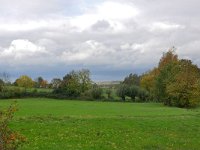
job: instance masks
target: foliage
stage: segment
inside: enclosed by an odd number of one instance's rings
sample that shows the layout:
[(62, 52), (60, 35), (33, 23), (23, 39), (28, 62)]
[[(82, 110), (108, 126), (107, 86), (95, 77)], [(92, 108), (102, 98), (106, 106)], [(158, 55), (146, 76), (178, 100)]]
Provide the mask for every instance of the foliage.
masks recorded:
[(139, 92), (139, 87), (134, 85), (133, 85), (129, 87), (128, 88), (127, 96), (131, 97), (132, 101), (135, 101), (135, 97), (138, 96)]
[(44, 88), (48, 88), (48, 81), (47, 80), (43, 80), (41, 83), (41, 86), (39, 87)]
[(27, 88), (32, 88), (34, 86), (34, 82), (29, 76), (23, 75), (19, 77), (16, 81), (17, 85), (20, 87), (24, 87), (25, 88), (25, 92)]
[(122, 100), (123, 101), (127, 100), (126, 99), (126, 95), (128, 94), (129, 90), (129, 86), (125, 84), (120, 84), (117, 90), (117, 96), (119, 96)]
[(8, 85), (10, 82), (10, 77), (8, 73), (4, 72), (0, 74), (0, 80), (3, 81), (4, 85)]
[(81, 92), (84, 92), (90, 89), (91, 85), (90, 72), (88, 69), (83, 69), (77, 72), (81, 88)]
[(167, 65), (172, 62), (177, 62), (178, 60), (178, 56), (175, 52), (176, 48), (175, 50), (175, 47), (172, 47), (170, 50), (165, 53), (163, 53), (163, 55), (161, 59), (160, 60), (159, 64), (158, 65), (158, 69), (160, 70)]
[(154, 92), (156, 99), (163, 101), (166, 101), (168, 99), (168, 95), (166, 91), (167, 85), (169, 85), (171, 81), (172, 83), (172, 78), (174, 77), (177, 71), (176, 65), (177, 67), (178, 63), (179, 62), (170, 62), (164, 66), (163, 67), (160, 71), (156, 78), (155, 79), (155, 90)]
[(147, 73), (142, 76), (141, 82), (141, 86), (147, 90), (157, 101), (160, 101), (167, 105), (171, 106), (184, 107), (192, 107), (197, 106), (200, 101), (199, 97), (200, 85), (199, 87), (200, 70), (196, 65), (192, 64), (192, 61), (188, 60), (179, 60), (178, 57), (173, 48), (163, 55), (163, 56), (160, 60), (158, 67)]
[(200, 97), (199, 99), (200, 93), (200, 86), (199, 82), (200, 76), (200, 70), (195, 64), (194, 66), (190, 60), (180, 60), (175, 69), (173, 70), (176, 70), (176, 75), (175, 73), (172, 77), (171, 83), (170, 81), (166, 88), (166, 92), (168, 93), (171, 98), (170, 100), (171, 104), (169, 105), (174, 105), (180, 107), (193, 107), (197, 105), (200, 101)]
[(15, 150), (19, 148), (25, 141), (25, 137), (20, 134), (17, 132), (13, 131), (9, 128), (9, 124), (10, 122), (13, 118), (13, 116), (17, 109), (16, 108), (16, 104), (12, 104), (8, 109), (3, 111), (1, 109), (0, 114), (0, 149), (3, 150)]
[(7, 86), (8, 86), (10, 82), (9, 79), (9, 75), (8, 74), (4, 72), (5, 73), (0, 74), (0, 95), (4, 95), (4, 94), (7, 89), (6, 85)]
[(70, 73), (64, 76), (61, 84), (59, 88), (60, 92), (70, 97), (76, 97), (80, 96), (81, 91), (81, 87), (80, 86), (78, 74), (74, 71), (71, 71)]
[(41, 85), (44, 79), (41, 77), (39, 77), (35, 79), (35, 87), (37, 88), (41, 88)]
[(131, 85), (140, 86), (140, 76), (136, 75), (138, 74), (131, 74), (133, 73), (129, 74), (129, 76), (125, 77), (124, 82), (123, 80), (123, 84)]
[(141, 102), (145, 102), (149, 101), (150, 95), (149, 97), (149, 92), (147, 90), (140, 88), (138, 92), (138, 95), (137, 95), (139, 98), (140, 103)]
[(150, 93), (153, 95), (154, 95), (155, 91), (155, 84), (156, 80), (155, 82), (157, 75), (158, 77), (159, 71), (157, 68), (154, 68), (154, 69), (142, 75), (141, 80), (141, 87), (145, 89)]
[(52, 78), (51, 85), (52, 83), (52, 88), (56, 89), (59, 88), (60, 84), (61, 86), (62, 80), (58, 78), (54, 78), (53, 80)]
[(48, 86), (48, 81), (43, 79), (42, 77), (39, 77), (35, 79), (35, 87), (38, 88), (47, 88)]
[(25, 92), (23, 89), (17, 88), (11, 88), (7, 87), (3, 89), (5, 90), (2, 92), (0, 92), (0, 98), (8, 99), (9, 98), (19, 98), (24, 97), (22, 96), (26, 93)]
[(144, 89), (139, 87), (140, 86), (130, 85), (124, 84), (120, 84), (120, 85), (117, 90), (117, 95), (124, 101), (126, 100), (126, 96), (131, 98), (132, 101), (137, 102), (135, 101), (139, 102), (143, 102), (148, 100), (147, 99), (149, 98), (149, 93), (148, 91)]
[(94, 84), (91, 90), (91, 94), (94, 99), (100, 99), (102, 96), (103, 90), (96, 84)]
[(112, 89), (111, 88), (107, 88), (105, 92), (106, 92), (107, 96), (108, 99), (112, 99)]
[(3, 80), (1, 78), (0, 80), (0, 92), (2, 92), (4, 87), (4, 83), (5, 84)]
[(167, 85), (170, 81), (172, 76), (174, 76), (175, 72), (174, 68), (178, 62), (178, 57), (176, 53), (175, 52), (175, 48), (173, 48), (168, 51), (169, 52), (164, 53), (158, 65), (158, 68), (159, 72), (155, 80), (155, 97), (159, 100), (165, 101), (168, 97), (167, 93), (166, 92), (166, 87)]
[(62, 79), (61, 83), (59, 79), (54, 79), (52, 85), (53, 83), (53, 87), (55, 87), (54, 93), (61, 94), (65, 95), (69, 97), (79, 97), (81, 94), (90, 89), (91, 86), (90, 71), (86, 69), (83, 69), (79, 71), (72, 71), (63, 77), (63, 81)]

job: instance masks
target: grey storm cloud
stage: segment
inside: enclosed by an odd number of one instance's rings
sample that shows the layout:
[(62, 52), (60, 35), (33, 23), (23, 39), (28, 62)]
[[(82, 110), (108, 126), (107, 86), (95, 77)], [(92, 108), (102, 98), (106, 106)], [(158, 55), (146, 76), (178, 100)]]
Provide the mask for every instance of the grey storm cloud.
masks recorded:
[(108, 21), (102, 20), (100, 20), (94, 24), (91, 28), (92, 29), (94, 30), (92, 31), (104, 31), (111, 28), (111, 27)]
[(200, 45), (200, 10), (198, 7), (200, 4), (199, 0), (170, 0), (166, 1), (156, 0), (100, 0), (96, 1), (88, 0), (76, 0), (72, 1), (66, 0), (10, 0), (0, 0), (0, 68), (2, 72), (7, 70), (14, 78), (21, 74), (27, 74), (33, 77), (41, 75), (47, 78), (51, 78), (63, 75), (72, 69), (89, 68), (93, 74), (94, 80), (116, 80), (121, 79), (127, 74), (132, 72), (137, 73), (143, 73), (156, 65), (163, 53), (173, 46), (177, 47), (177, 52), (180, 57), (192, 59), (196, 64), (200, 65), (200, 53), (199, 49)]

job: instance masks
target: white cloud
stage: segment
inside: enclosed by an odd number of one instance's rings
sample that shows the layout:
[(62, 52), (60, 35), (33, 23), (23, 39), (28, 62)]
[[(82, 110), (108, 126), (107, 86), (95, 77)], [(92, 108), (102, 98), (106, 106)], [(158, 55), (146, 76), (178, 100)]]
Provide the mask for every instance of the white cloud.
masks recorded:
[(200, 59), (198, 53), (199, 55), (200, 40), (195, 40), (197, 41), (191, 41), (193, 42), (186, 43), (178, 48), (177, 51), (180, 55), (180, 57), (184, 58), (185, 59), (192, 59), (196, 62), (194, 63), (198, 63), (199, 64), (200, 63)]
[[(200, 2), (197, 0), (193, 0), (189, 3), (185, 0), (164, 1), (134, 0), (103, 0), (93, 1), (77, 0), (71, 1), (67, 0), (20, 0), (20, 2), (16, 0), (1, 0), (0, 11), (0, 67), (2, 71), (5, 68), (10, 68), (11, 72), (16, 68), (22, 68), (25, 64), (29, 64), (27, 68), (35, 67), (35, 72), (48, 69), (51, 70), (47, 66), (53, 65), (53, 69), (52, 74), (55, 73), (60, 74), (60, 70), (77, 68), (83, 66), (93, 68), (102, 72), (107, 68), (110, 70), (118, 68), (119, 72), (123, 72), (123, 70), (135, 71), (140, 73), (145, 71), (156, 65), (163, 52), (172, 46), (178, 47), (178, 55), (184, 58), (189, 58), (200, 64), (199, 55), (200, 32), (199, 28), (200, 24), (199, 18), (200, 10), (198, 7)], [(113, 73), (113, 76), (121, 76)], [(41, 69), (41, 65), (45, 66)]]
[(37, 22), (35, 21), (28, 21), (30, 22), (22, 23), (16, 23), (18, 22), (12, 23), (1, 23), (0, 26), (0, 30), (5, 31), (15, 31), (13, 32), (20, 31), (27, 31), (36, 29), (47, 26), (47, 23), (43, 21), (42, 22), (38, 21)]
[(108, 1), (98, 5), (96, 5), (89, 10), (79, 15), (71, 17), (68, 17), (62, 14), (49, 16), (47, 18), (43, 17), (39, 19), (32, 19), (18, 20), (11, 18), (11, 20), (9, 21), (1, 20), (0, 18), (0, 31), (18, 32), (22, 32), (34, 30), (45, 29), (58, 29), (62, 28), (69, 29), (73, 31), (72, 28), (77, 30), (74, 31), (79, 31), (81, 32), (85, 30), (90, 28), (93, 25), (99, 21), (104, 20), (108, 22), (110, 24), (111, 28), (117, 31), (123, 30), (125, 27), (123, 23), (124, 20), (127, 20), (136, 17), (139, 13), (139, 11), (135, 6), (126, 4), (122, 4), (117, 2), (112, 1)]
[(173, 23), (159, 22), (155, 22), (151, 24), (150, 29), (152, 31), (167, 31), (179, 29), (184, 29), (184, 26), (182, 25), (177, 24)]
[(124, 44), (120, 46), (122, 50), (126, 50), (131, 49), (135, 51), (140, 50), (141, 53), (143, 53), (143, 45), (141, 44), (135, 43), (133, 44), (128, 43)]
[(124, 3), (124, 4), (112, 1), (105, 2), (101, 5), (97, 7), (97, 12), (98, 16), (103, 18), (106, 19), (120, 20), (129, 19), (135, 17), (139, 14), (139, 10), (133, 6), (129, 5)]
[[(93, 40), (89, 40), (74, 46), (74, 48), (72, 50), (64, 51), (61, 56), (62, 60), (67, 63), (80, 63), (90, 65), (99, 64), (103, 64), (108, 63), (105, 56), (109, 53), (111, 53), (114, 51), (108, 47), (107, 47), (102, 43)], [(110, 56), (109, 54), (108, 56)]]
[(140, 62), (144, 61), (139, 59), (144, 56), (144, 51), (148, 50), (149, 41), (148, 43), (138, 44), (136, 43), (132, 44), (128, 43), (120, 45), (117, 47), (115, 49), (107, 45), (97, 41), (91, 40), (83, 42), (78, 45), (77, 45), (71, 50), (64, 51), (61, 56), (62, 61), (66, 63), (67, 64), (83, 64), (89, 66), (102, 65), (107, 66), (111, 66), (114, 68), (123, 68), (129, 66), (129, 67), (133, 66), (137, 63), (138, 65), (138, 61)]
[(35, 44), (27, 40), (23, 39), (20, 39), (12, 41), (9, 47), (4, 49), (4, 50), (1, 51), (0, 57), (6, 59), (4, 58), (8, 58), (12, 60), (13, 62), (13, 59), (19, 60), (22, 59), (26, 59), (28, 62), (28, 59), (27, 58), (39, 56), (46, 54), (48, 54), (48, 53), (45, 48), (46, 47), (42, 47)]
[(110, 1), (106, 1), (108, 2), (103, 2), (103, 3), (97, 6), (85, 13), (79, 16), (71, 18), (71, 20), (70, 21), (72, 26), (76, 26), (77, 27), (82, 31), (86, 29), (88, 29), (93, 25), (99, 21), (104, 20), (108, 22), (111, 26), (114, 29), (118, 31), (118, 30), (122, 30), (124, 28), (123, 21), (126, 20), (136, 17), (139, 13), (140, 12), (139, 9), (138, 9), (132, 5), (117, 3), (119, 2)]
[(7, 22), (2, 22), (0, 25), (0, 31), (18, 32), (32, 31), (36, 30), (47, 29), (53, 29), (68, 28), (69, 30), (69, 22), (68, 18), (63, 17), (61, 18), (50, 19), (32, 20), (26, 20), (22, 22), (20, 21), (11, 22), (5, 23)]

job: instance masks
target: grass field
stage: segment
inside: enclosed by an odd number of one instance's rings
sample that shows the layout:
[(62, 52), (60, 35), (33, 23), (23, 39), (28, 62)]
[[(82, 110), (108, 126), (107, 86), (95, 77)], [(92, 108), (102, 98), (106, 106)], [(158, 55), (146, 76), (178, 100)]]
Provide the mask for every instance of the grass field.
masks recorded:
[[(142, 104), (136, 103), (99, 102), (81, 101), (66, 101), (46, 99), (24, 99), (22, 100), (18, 100), (19, 110), (16, 114), (11, 126), (14, 129), (19, 131), (25, 135), (28, 140), (21, 149), (24, 150), (99, 150), (110, 150), (114, 149), (125, 150), (138, 150), (142, 149), (147, 150), (173, 149), (178, 150), (196, 150), (200, 149), (200, 109), (198, 108), (190, 110), (184, 109), (166, 107), (161, 104), (147, 103)], [(13, 100), (2, 100), (0, 103), (0, 108), (8, 106)]]

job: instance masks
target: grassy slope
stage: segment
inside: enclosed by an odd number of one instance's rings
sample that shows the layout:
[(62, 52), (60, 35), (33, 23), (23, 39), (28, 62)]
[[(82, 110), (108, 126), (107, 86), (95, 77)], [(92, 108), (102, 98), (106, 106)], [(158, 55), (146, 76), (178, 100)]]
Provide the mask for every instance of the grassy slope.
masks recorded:
[[(63, 101), (44, 99), (46, 100), (38, 99), (18, 100), (20, 110), (16, 115), (15, 119), (11, 125), (14, 128), (20, 131), (27, 137), (29, 142), (26, 143), (22, 149), (26, 150), (33, 149), (47, 149), (51, 150), (64, 149), (89, 149), (93, 150), (100, 149), (147, 149), (179, 149), (184, 150), (200, 149), (200, 109), (189, 110), (183, 109), (165, 107), (160, 104), (150, 104), (118, 103), (74, 101)], [(0, 101), (0, 106), (4, 107), (9, 105), (12, 101)]]

